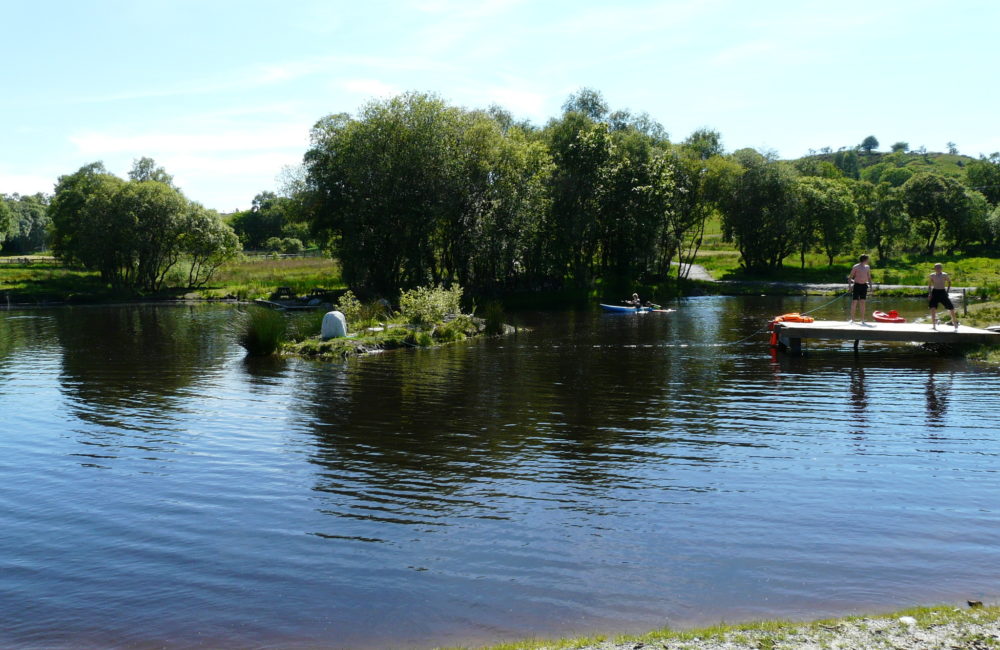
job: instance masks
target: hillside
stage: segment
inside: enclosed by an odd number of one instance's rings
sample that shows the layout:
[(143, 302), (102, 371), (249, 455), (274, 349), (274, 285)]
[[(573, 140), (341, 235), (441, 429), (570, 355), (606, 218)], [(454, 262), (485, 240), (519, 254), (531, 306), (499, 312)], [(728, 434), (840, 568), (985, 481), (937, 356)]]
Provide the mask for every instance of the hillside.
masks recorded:
[(964, 169), (967, 164), (978, 159), (966, 155), (935, 152), (920, 153), (916, 152), (881, 152), (875, 151), (868, 153), (861, 151), (848, 150), (844, 151), (808, 155), (790, 162), (800, 169), (812, 168), (827, 163), (841, 170), (845, 176), (870, 180), (872, 175), (880, 176), (882, 171), (893, 168), (903, 168), (913, 173), (927, 171), (957, 178), (964, 178)]

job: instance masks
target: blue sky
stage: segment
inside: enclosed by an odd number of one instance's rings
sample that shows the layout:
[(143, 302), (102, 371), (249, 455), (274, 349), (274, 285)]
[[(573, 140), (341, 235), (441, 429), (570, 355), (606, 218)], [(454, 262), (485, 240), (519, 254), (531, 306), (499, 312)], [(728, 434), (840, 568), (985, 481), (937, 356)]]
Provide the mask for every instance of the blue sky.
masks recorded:
[(997, 126), (1000, 3), (984, 0), (751, 1), (739, 0), (594, 2), (585, 0), (369, 0), (362, 2), (303, 0), (129, 0), (4, 2), (0, 104), (0, 193), (50, 192), (57, 178), (97, 159), (123, 177), (136, 157), (149, 156), (165, 167), (188, 197), (223, 212), (248, 207), (256, 192), (278, 189), (283, 168), (300, 163), (312, 124), (329, 113), (354, 113), (367, 102), (409, 90), (434, 92), (453, 104), (477, 109), (495, 103), (539, 125), (558, 114), (567, 96), (583, 86), (600, 90), (612, 108), (650, 113), (677, 141), (704, 125), (720, 131), (727, 151), (749, 146), (796, 158), (812, 148), (851, 146), (873, 133), (885, 149), (898, 140), (939, 152), (952, 140), (962, 153), (975, 156), (1000, 150)]

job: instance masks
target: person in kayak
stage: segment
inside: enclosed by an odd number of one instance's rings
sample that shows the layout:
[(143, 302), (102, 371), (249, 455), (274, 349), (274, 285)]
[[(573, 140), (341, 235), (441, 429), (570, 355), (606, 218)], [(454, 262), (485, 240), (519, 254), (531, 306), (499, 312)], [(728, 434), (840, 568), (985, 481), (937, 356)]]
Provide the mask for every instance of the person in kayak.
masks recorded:
[(861, 324), (865, 324), (865, 303), (872, 280), (871, 271), (870, 267), (868, 263), (869, 257), (866, 253), (859, 257), (859, 262), (853, 266), (848, 276), (848, 280), (852, 296), (850, 322), (854, 323), (856, 309), (860, 303)]
[(937, 306), (940, 304), (948, 310), (955, 328), (958, 328), (959, 322), (956, 316), (954, 306), (948, 294), (951, 287), (951, 279), (949, 275), (943, 272), (943, 267), (941, 263), (934, 264), (934, 272), (929, 275), (929, 286), (928, 301), (933, 329), (937, 330)]
[(633, 293), (631, 299), (623, 301), (628, 305), (632, 306), (638, 309), (642, 307), (643, 305), (639, 297), (638, 293)]

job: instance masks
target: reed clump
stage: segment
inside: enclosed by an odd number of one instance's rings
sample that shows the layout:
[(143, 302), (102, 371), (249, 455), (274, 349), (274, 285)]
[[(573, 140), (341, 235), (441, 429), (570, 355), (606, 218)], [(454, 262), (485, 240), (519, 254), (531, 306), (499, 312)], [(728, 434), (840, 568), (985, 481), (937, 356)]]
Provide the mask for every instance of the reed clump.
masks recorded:
[(285, 342), (288, 324), (284, 315), (280, 312), (265, 308), (257, 307), (251, 307), (239, 313), (234, 325), (236, 339), (239, 345), (245, 349), (250, 356), (267, 356), (276, 353)]

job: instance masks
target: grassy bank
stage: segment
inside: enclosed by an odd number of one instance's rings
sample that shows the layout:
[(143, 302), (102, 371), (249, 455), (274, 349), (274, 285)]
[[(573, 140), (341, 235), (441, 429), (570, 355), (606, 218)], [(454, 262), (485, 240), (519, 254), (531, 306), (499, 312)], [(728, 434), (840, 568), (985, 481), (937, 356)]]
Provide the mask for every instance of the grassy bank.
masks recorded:
[(684, 631), (661, 629), (644, 635), (546, 640), (529, 640), (492, 646), (491, 650), (579, 649), (630, 650), (646, 647), (667, 650), (766, 650), (812, 648), (848, 649), (871, 648), (960, 648), (970, 650), (983, 650), (1000, 647), (1000, 607), (959, 608), (950, 606), (911, 609), (877, 616), (856, 616), (802, 623), (774, 621), (727, 625)]
[(228, 263), (219, 269), (209, 284), (202, 288), (191, 290), (180, 286), (186, 277), (186, 268), (177, 268), (167, 278), (168, 288), (155, 294), (142, 294), (113, 288), (101, 280), (97, 272), (68, 267), (50, 258), (37, 258), (17, 256), (15, 261), (0, 260), (0, 301), (16, 304), (39, 304), (55, 302), (114, 302), (139, 298), (160, 299), (194, 298), (209, 299), (232, 297), (245, 300), (268, 296), (278, 287), (289, 287), (297, 293), (304, 294), (314, 288), (334, 289), (343, 288), (339, 265), (328, 257), (277, 258), (245, 258)]

